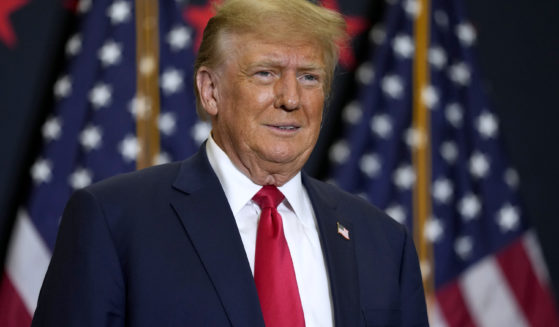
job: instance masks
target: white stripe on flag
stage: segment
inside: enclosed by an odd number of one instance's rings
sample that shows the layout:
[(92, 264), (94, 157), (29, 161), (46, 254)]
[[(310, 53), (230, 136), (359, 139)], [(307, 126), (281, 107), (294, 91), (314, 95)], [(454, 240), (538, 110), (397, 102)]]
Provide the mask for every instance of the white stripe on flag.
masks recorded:
[(432, 327), (448, 327), (448, 325), (443, 316), (439, 306), (438, 303), (435, 298), (428, 300), (428, 311), (429, 325)]
[(518, 327), (528, 326), (527, 322), (516, 302), (513, 294), (493, 257), (488, 257), (473, 266), (464, 273), (460, 278), (459, 282), (462, 294), (473, 319), (478, 327), (493, 327), (497, 326)]
[(33, 315), (36, 308), (39, 293), (51, 256), (50, 252), (44, 243), (31, 221), (26, 211), (20, 210), (17, 216), (8, 251), (6, 263), (6, 271), (15, 288), (30, 314)]
[(543, 255), (541, 251), (537, 237), (534, 231), (531, 230), (524, 234), (523, 241), (523, 245), (531, 263), (537, 277), (542, 285), (549, 286), (549, 276)]

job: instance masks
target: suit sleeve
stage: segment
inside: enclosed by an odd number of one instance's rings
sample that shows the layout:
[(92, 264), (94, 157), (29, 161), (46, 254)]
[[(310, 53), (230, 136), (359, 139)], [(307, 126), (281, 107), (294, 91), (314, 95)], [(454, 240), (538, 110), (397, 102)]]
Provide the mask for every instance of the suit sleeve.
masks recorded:
[(406, 231), (404, 248), (402, 258), (402, 263), (400, 276), (401, 294), (402, 326), (417, 327), (429, 326), (426, 309), (425, 298), (421, 274), (419, 267), (417, 254), (412, 239)]
[(31, 327), (50, 326), (124, 326), (124, 317), (125, 307), (124, 303), (125, 293), (122, 271), (115, 248), (102, 208), (92, 194), (85, 190), (80, 190), (73, 195), (68, 203), (63, 216), (58, 234), (54, 252), (40, 294), (38, 304)]

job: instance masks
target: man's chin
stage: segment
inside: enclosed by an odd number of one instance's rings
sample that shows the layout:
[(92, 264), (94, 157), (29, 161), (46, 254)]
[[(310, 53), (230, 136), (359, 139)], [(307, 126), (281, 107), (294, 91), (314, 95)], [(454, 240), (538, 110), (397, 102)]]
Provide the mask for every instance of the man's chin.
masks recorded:
[(288, 165), (294, 169), (300, 170), (310, 155), (310, 151), (297, 152), (293, 151), (270, 151), (265, 153), (261, 158), (268, 162), (272, 164), (283, 165)]

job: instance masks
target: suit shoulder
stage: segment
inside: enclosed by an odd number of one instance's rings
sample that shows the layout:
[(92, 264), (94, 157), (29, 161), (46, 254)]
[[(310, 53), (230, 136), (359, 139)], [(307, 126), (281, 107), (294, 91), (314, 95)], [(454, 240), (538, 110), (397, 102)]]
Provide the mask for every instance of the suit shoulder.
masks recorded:
[(91, 185), (74, 193), (66, 206), (75, 209), (70, 212), (81, 217), (94, 208), (107, 222), (111, 230), (125, 232), (126, 228), (120, 228), (116, 226), (131, 226), (139, 223), (149, 217), (157, 217), (155, 213), (164, 210), (168, 207), (170, 198), (173, 193), (172, 185), (181, 167), (181, 162), (149, 167), (139, 171), (117, 175)]
[(368, 224), (372, 224), (383, 229), (388, 229), (395, 232), (400, 233), (404, 232), (405, 227), (397, 222), (383, 211), (365, 199), (357, 195), (348, 192), (335, 185), (328, 183), (309, 177), (307, 177), (308, 184), (315, 188), (317, 192), (325, 193), (325, 197), (337, 205), (339, 211), (351, 216), (353, 220), (359, 220), (359, 222), (364, 222)]
[(100, 181), (87, 187), (86, 190), (93, 194), (110, 194), (124, 192), (136, 192), (147, 189), (151, 189), (152, 192), (163, 187), (169, 187), (173, 182), (177, 175), (181, 165), (181, 162), (174, 162), (172, 163), (155, 166), (132, 172), (116, 175)]

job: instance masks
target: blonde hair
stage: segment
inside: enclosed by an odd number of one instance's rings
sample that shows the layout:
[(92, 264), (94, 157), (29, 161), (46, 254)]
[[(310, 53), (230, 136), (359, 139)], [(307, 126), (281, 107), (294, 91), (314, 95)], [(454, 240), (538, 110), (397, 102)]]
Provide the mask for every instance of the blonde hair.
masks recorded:
[[(324, 85), (325, 95), (329, 94), (334, 71), (338, 59), (339, 45), (347, 36), (345, 21), (339, 13), (314, 4), (306, 0), (224, 0), (221, 5), (216, 6), (216, 15), (210, 19), (204, 31), (202, 40), (194, 66), (194, 79), (201, 66), (216, 68), (225, 58), (222, 38), (229, 33), (237, 34), (250, 33), (255, 34), (265, 40), (278, 41), (290, 41), (315, 42), (323, 52), (323, 58), (326, 69), (326, 79)], [(199, 118), (207, 120), (207, 114), (202, 106), (199, 93), (195, 82), (196, 108)]]

